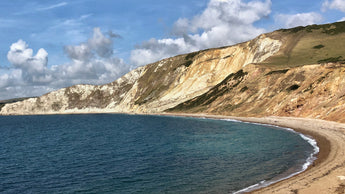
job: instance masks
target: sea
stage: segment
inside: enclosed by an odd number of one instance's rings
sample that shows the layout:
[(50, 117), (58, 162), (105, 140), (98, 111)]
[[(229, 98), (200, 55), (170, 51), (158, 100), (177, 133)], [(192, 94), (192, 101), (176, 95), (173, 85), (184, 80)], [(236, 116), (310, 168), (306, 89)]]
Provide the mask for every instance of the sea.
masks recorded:
[(317, 149), (315, 140), (291, 130), (276, 127), (226, 120), (219, 120), (199, 118), (113, 114), (88, 114), (82, 115), (9, 116), (0, 116), (0, 193), (146, 193), (239, 193), (270, 184), (293, 175), (306, 169), (313, 162)]

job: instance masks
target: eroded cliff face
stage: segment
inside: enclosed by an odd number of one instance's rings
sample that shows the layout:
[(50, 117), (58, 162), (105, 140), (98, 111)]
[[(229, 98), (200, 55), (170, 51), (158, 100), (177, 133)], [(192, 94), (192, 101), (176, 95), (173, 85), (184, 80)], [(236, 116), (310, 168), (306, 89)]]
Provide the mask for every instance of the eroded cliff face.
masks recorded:
[(100, 86), (84, 85), (78, 85), (52, 92), (37, 98), (33, 98), (18, 102), (0, 106), (2, 115), (86, 113), (105, 113), (109, 112), (128, 113), (146, 113), (175, 112), (206, 113), (239, 116), (288, 116), (317, 118), (336, 121), (345, 122), (345, 45), (342, 41), (345, 37), (345, 21), (332, 24), (307, 26), (284, 30), (280, 30), (260, 36), (251, 41), (224, 48), (211, 49), (165, 59), (134, 70), (112, 83)]
[(224, 80), (230, 74), (238, 71), (249, 64), (262, 62), (279, 51), (282, 44), (280, 40), (273, 39), (265, 35), (262, 35), (254, 40), (233, 46), (215, 49), (211, 49), (165, 59), (160, 61), (137, 69), (127, 74), (113, 83), (99, 86), (87, 85), (78, 85), (52, 92), (37, 98), (33, 98), (19, 102), (8, 104), (1, 108), (0, 114), (4, 115), (47, 114), (80, 113), (104, 113), (108, 112), (145, 113), (157, 113), (173, 107), (195, 97), (203, 94)]
[(36, 98), (32, 98), (22, 101), (5, 105), (1, 110), (1, 114), (6, 115), (14, 114), (15, 115), (38, 114), (51, 114), (74, 113), (105, 112), (114, 112), (113, 108), (115, 104), (121, 101), (127, 102), (128, 94), (125, 92), (130, 90), (141, 75), (142, 75), (144, 68), (139, 68), (122, 77), (116, 81), (112, 83), (100, 86), (88, 85), (77, 85), (52, 92)]
[(340, 63), (329, 63), (325, 64), (308, 65), (289, 69), (274, 70), (258, 65), (249, 65), (237, 72), (230, 75), (221, 83), (204, 94), (183, 103), (169, 110), (171, 112), (206, 113), (249, 117), (248, 116), (260, 117), (265, 116), (287, 116), (316, 118), (341, 122), (345, 122), (345, 65)]

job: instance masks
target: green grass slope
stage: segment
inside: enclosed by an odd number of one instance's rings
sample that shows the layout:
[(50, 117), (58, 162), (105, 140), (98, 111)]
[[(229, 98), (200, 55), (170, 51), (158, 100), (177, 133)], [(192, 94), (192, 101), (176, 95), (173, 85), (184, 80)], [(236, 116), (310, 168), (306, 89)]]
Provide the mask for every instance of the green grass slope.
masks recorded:
[(314, 25), (303, 27), (298, 27), (290, 29), (283, 29), (267, 34), (269, 36), (273, 38), (282, 40), (283, 44), (282, 48), (276, 55), (269, 58), (261, 64), (271, 67), (278, 68), (296, 67), (306, 65), (333, 62), (343, 62), (345, 59), (345, 22), (337, 22), (337, 23), (318, 25)]

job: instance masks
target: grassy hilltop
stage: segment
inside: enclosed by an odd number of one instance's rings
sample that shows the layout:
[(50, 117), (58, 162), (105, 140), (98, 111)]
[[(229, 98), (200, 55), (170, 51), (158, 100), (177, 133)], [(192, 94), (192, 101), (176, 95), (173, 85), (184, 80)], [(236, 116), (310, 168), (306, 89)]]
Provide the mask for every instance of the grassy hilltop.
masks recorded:
[(345, 22), (337, 22), (337, 23), (318, 25), (312, 25), (304, 27), (298, 27), (290, 29), (283, 29), (267, 34), (269, 36), (275, 39), (279, 39), (283, 42), (283, 46), (277, 54), (264, 61), (263, 64), (269, 67), (276, 68), (296, 67), (299, 66), (312, 64), (343, 61), (345, 60)]

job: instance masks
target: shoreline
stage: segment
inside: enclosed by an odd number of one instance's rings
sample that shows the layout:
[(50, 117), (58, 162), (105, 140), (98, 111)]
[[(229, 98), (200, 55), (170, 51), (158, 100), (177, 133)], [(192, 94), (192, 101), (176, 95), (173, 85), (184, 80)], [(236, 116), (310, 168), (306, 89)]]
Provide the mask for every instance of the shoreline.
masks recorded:
[(261, 188), (257, 188), (251, 189), (254, 185), (246, 188), (250, 191), (239, 190), (242, 192), (257, 193), (342, 193), (345, 189), (345, 124), (329, 121), (305, 118), (285, 117), (263, 117), (259, 118), (253, 117), (239, 117), (218, 115), (198, 114), (170, 113), (154, 114), (156, 115), (191, 117), (218, 119), (226, 119), (259, 124), (266, 124), (284, 128), (288, 128), (292, 129), (296, 132), (311, 137), (316, 141), (319, 148), (319, 151), (316, 156), (317, 158), (313, 162), (306, 170), (277, 181)]
[(318, 148), (320, 149), (316, 160), (305, 171), (288, 178), (250, 192), (249, 193), (308, 193), (312, 194), (319, 193), (345, 193), (345, 123), (341, 123), (317, 119), (308, 118), (286, 117), (271, 116), (265, 117), (240, 117), (221, 115), (199, 114), (177, 113), (153, 113), (145, 114), (110, 112), (103, 113), (97, 112), (89, 112), (83, 114), (117, 114), (140, 115), (151, 115), (172, 116), (191, 117), (217, 119), (226, 119), (259, 124), (266, 124), (284, 128), (290, 128), (297, 132), (311, 137), (316, 140)]

